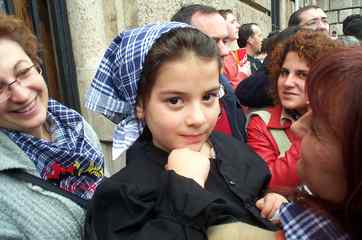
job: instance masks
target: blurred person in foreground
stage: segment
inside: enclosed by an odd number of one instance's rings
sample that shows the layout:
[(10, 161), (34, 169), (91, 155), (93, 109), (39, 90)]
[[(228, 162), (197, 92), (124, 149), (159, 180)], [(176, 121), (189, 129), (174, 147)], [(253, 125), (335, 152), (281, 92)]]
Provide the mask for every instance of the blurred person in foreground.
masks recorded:
[(286, 239), (360, 239), (362, 234), (360, 222), (362, 215), (362, 165), (361, 158), (362, 152), (361, 148), (362, 138), (362, 109), (360, 105), (362, 90), (362, 47), (357, 47), (338, 49), (318, 60), (311, 68), (306, 81), (306, 94), (310, 103), (307, 113), (294, 124), (293, 129), (302, 139), (301, 144), (301, 158), (298, 162), (297, 167), (298, 174), (309, 190), (309, 192), (299, 192), (294, 197), (294, 202), (288, 203), (282, 206), (280, 214), (283, 231)]

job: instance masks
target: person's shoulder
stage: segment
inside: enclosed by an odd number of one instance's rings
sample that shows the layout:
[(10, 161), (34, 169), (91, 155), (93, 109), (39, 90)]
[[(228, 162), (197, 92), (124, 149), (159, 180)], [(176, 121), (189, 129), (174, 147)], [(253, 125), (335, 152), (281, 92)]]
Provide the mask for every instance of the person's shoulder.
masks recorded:
[(162, 177), (163, 164), (166, 164), (167, 154), (160, 150), (156, 148), (148, 142), (137, 141), (127, 150), (126, 157), (126, 166), (117, 172), (109, 178), (104, 180), (102, 184), (111, 185), (134, 184), (138, 185), (147, 184), (154, 184), (154, 181), (158, 182)]
[[(262, 184), (269, 182), (270, 176), (270, 172), (264, 160), (259, 157), (246, 143), (232, 137), (224, 135), (223, 133), (214, 132), (211, 137), (211, 140), (213, 144), (216, 155), (216, 157), (222, 161), (224, 166), (228, 166), (234, 169), (237, 173), (237, 175), (243, 176), (243, 174), (254, 177), (254, 183), (258, 182)], [(247, 168), (247, 172), (245, 172)]]
[(239, 140), (234, 137), (223, 134), (225, 133), (219, 132), (213, 132), (211, 136), (211, 140), (214, 145), (216, 149), (216, 151), (221, 151), (226, 153), (235, 154), (240, 154), (253, 156), (256, 155), (249, 147), (245, 142)]
[(253, 56), (249, 55), (248, 56), (248, 60), (254, 63), (256, 63), (262, 65), (262, 62), (257, 58)]

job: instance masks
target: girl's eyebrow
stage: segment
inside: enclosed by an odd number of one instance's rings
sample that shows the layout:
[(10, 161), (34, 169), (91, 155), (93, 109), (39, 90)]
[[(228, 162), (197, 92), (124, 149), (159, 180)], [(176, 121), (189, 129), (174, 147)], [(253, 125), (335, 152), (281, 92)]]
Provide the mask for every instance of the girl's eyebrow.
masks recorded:
[(219, 85), (219, 86), (211, 88), (211, 89), (204, 91), (206, 92), (219, 91), (221, 87), (221, 85)]
[[(160, 95), (187, 95), (188, 93), (189, 92), (185, 92), (177, 90), (166, 90), (168, 89), (160, 91)], [(218, 91), (220, 88), (220, 84), (219, 86), (213, 87), (209, 89), (204, 91), (205, 93), (214, 91)]]
[(176, 90), (172, 90), (164, 89), (166, 90), (161, 90), (160, 93), (160, 95), (183, 95), (188, 93)]

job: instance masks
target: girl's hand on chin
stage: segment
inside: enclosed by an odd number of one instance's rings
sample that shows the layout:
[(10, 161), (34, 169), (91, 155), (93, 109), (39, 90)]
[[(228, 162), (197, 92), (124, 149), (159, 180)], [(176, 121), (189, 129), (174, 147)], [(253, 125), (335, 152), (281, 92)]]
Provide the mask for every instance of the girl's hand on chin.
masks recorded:
[(206, 180), (210, 169), (210, 161), (207, 154), (203, 150), (203, 149), (199, 152), (191, 150), (187, 148), (180, 149), (176, 149), (171, 151), (168, 158), (168, 162), (165, 167), (166, 170), (174, 170), (177, 174), (185, 177), (190, 178), (197, 182), (203, 188)]

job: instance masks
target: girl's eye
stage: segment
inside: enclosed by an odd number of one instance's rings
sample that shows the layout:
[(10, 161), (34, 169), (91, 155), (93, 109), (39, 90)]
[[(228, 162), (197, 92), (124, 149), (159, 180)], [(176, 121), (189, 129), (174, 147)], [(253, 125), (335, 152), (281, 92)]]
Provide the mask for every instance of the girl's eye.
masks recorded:
[(212, 102), (219, 97), (218, 94), (219, 96), (218, 92), (210, 92), (212, 93), (208, 93), (204, 96), (203, 96), (202, 100), (206, 102)]
[(289, 72), (288, 70), (284, 69), (283, 68), (280, 72), (280, 76), (281, 76), (285, 77), (288, 76)]
[(174, 106), (178, 106), (182, 104), (182, 99), (179, 97), (169, 97), (171, 98), (167, 98), (166, 101), (169, 105)]

